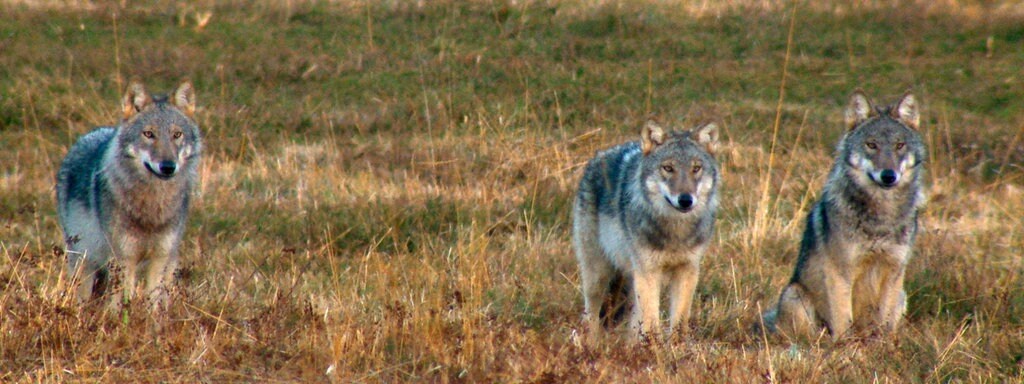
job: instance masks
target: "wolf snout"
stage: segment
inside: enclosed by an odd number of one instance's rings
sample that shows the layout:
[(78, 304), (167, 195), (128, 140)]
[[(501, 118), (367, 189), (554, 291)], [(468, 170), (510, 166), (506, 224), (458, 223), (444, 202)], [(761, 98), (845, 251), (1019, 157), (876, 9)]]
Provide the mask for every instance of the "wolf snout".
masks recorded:
[(681, 194), (676, 200), (673, 204), (676, 208), (684, 212), (691, 210), (695, 206), (695, 201), (694, 197), (690, 194)]
[(159, 163), (159, 169), (160, 173), (166, 176), (170, 176), (174, 174), (177, 169), (177, 164), (173, 161), (163, 161)]
[(879, 178), (880, 184), (884, 187), (890, 187), (894, 186), (898, 183), (899, 179), (899, 174), (891, 169), (884, 169), (880, 174)]
[(177, 172), (178, 166), (176, 162), (172, 161), (161, 161), (154, 167), (148, 162), (145, 163), (146, 167), (153, 173), (158, 177), (166, 179), (171, 177)]

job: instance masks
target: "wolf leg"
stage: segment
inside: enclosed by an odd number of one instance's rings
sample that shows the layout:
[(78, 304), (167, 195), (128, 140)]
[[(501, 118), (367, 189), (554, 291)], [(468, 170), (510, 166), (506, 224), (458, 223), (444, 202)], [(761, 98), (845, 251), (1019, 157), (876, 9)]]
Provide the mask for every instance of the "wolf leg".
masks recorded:
[(660, 329), (660, 318), (659, 309), (661, 282), (660, 279), (661, 275), (659, 272), (643, 270), (635, 267), (633, 274), (634, 292), (634, 302), (632, 324), (631, 323), (632, 335), (636, 341), (638, 341)]
[(765, 324), (769, 330), (780, 332), (791, 337), (810, 337), (816, 332), (818, 317), (812, 301), (802, 286), (798, 283), (791, 283), (783, 289), (776, 310), (765, 315)]
[(89, 301), (98, 293), (103, 294), (104, 283), (100, 277), (104, 274), (110, 255), (110, 248), (103, 233), (99, 231), (99, 225), (90, 227), (86, 225), (70, 229), (69, 232), (74, 233), (66, 238), (67, 273), (72, 284), (78, 283), (76, 294), (80, 304)]
[(836, 265), (834, 261), (828, 259), (823, 267), (822, 272), (823, 284), (821, 288), (823, 301), (818, 302), (824, 320), (828, 326), (833, 340), (838, 340), (847, 332), (853, 323), (852, 302), (852, 280), (850, 276), (850, 268), (843, 266)]
[(67, 258), (68, 262), (67, 269), (67, 274), (69, 279), (74, 285), (77, 281), (76, 295), (79, 303), (84, 303), (92, 298), (93, 290), (96, 279), (97, 270), (91, 266), (87, 259), (86, 251), (75, 250), (69, 247), (67, 251)]
[(600, 313), (608, 288), (609, 281), (615, 272), (611, 263), (607, 258), (599, 242), (598, 219), (597, 214), (582, 207), (583, 203), (578, 200), (575, 204), (573, 215), (573, 245), (580, 272), (581, 282), (581, 289), (584, 301), (584, 310), (583, 319), (591, 341), (596, 341), (601, 335), (601, 326)]
[(129, 302), (134, 298), (137, 287), (137, 279), (138, 265), (142, 256), (140, 247), (139, 240), (131, 236), (123, 235), (117, 242), (118, 246), (112, 256), (109, 264), (110, 272), (110, 278), (112, 279), (111, 292), (110, 307), (115, 310), (120, 309), (122, 305)]
[(589, 255), (586, 262), (580, 262), (580, 268), (585, 308), (584, 315), (584, 320), (590, 334), (595, 337), (600, 335), (601, 329), (600, 313), (601, 307), (604, 302), (610, 280), (614, 272), (612, 265), (600, 255)]
[(881, 283), (877, 317), (877, 324), (881, 327), (884, 332), (894, 332), (896, 329), (905, 311), (906, 305), (906, 295), (903, 286), (905, 271), (904, 265), (892, 268)]
[(668, 288), (670, 297), (669, 309), (670, 335), (678, 329), (682, 333), (687, 333), (692, 302), (699, 276), (699, 267), (695, 265), (684, 265), (673, 270)]
[(173, 274), (177, 264), (177, 247), (179, 240), (178, 232), (173, 232), (163, 236), (159, 243), (159, 249), (153, 254), (150, 262), (148, 263), (146, 271), (146, 282), (145, 291), (153, 311), (165, 308), (169, 297), (168, 285), (173, 279)]

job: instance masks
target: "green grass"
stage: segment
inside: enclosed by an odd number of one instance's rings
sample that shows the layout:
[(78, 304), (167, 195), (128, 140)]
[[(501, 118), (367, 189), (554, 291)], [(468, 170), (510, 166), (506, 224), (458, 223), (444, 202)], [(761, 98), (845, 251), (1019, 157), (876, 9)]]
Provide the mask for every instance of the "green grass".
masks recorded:
[[(767, 6), (759, 2), (633, 2), (593, 5), (582, 2), (372, 2), (160, 2), (121, 9), (116, 3), (66, 3), (0, 2), (0, 195), (0, 381), (204, 382), (215, 381), (724, 382), (951, 382), (1022, 381), (1024, 297), (1021, 276), (1024, 142), (1024, 77), (1024, 10), (1011, 2), (951, 2), (940, 7), (921, 2), (892, 6), (864, 2), (801, 2)], [(636, 138), (640, 123), (652, 114), (676, 128), (716, 119), (722, 126), (723, 195), (715, 241), (705, 258), (688, 337), (667, 345), (642, 348), (611, 341), (592, 347), (580, 346), (582, 304), (570, 238), (570, 206), (581, 166), (598, 149)], [(770, 306), (792, 270), (805, 213), (820, 191), (840, 128), (846, 97), (860, 87), (878, 102), (891, 102), (909, 88), (923, 101), (923, 132), (930, 149), (930, 201), (907, 277), (909, 308), (904, 327), (892, 338), (792, 345), (751, 332), (759, 311)], [(63, 156), (77, 137), (96, 126), (116, 123), (123, 88), (131, 76), (141, 78), (151, 90), (169, 90), (187, 76), (196, 85), (206, 152), (171, 309), (155, 318), (134, 304), (127, 317), (75, 305), (62, 272), (61, 236), (53, 201), (53, 178)], [(776, 114), (780, 121), (772, 170), (767, 167)], [(212, 11), (210, 22), (199, 29), (195, 15)], [(784, 62), (788, 59), (784, 96), (778, 105)], [(794, 37), (786, 57), (790, 21)]]

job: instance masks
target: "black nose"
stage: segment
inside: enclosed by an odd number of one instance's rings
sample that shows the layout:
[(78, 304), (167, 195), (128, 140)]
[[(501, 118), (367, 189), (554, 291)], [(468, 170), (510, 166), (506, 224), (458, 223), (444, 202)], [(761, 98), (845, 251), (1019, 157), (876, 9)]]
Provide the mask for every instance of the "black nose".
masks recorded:
[(692, 195), (688, 194), (682, 194), (678, 199), (678, 204), (681, 209), (689, 209), (693, 207), (694, 203), (694, 199)]
[(160, 173), (166, 176), (173, 175), (176, 170), (177, 166), (174, 161), (163, 161), (159, 163), (159, 169)]
[(897, 174), (894, 170), (886, 169), (881, 172), (880, 176), (880, 180), (884, 186), (891, 186), (895, 185), (898, 180)]

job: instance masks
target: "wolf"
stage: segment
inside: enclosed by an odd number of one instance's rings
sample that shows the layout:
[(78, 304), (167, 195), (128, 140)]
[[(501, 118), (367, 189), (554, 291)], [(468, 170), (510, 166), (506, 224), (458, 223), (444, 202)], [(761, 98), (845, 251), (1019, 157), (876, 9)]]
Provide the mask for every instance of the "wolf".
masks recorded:
[[(640, 340), (661, 332), (660, 305), (662, 288), (667, 287), (669, 299), (668, 319), (670, 324), (668, 336), (678, 329), (685, 331), (700, 269), (701, 259), (712, 238), (718, 202), (719, 168), (713, 154), (718, 142), (718, 127), (712, 122), (687, 131), (668, 132), (652, 119), (643, 126), (640, 139), (599, 152), (585, 167), (573, 208), (573, 237), (575, 254), (579, 265), (585, 309), (584, 321), (592, 338), (596, 339), (602, 330), (601, 307), (616, 300), (606, 302), (607, 296), (629, 292), (632, 297), (629, 329), (632, 340)], [(629, 289), (617, 288), (623, 280)]]
[(767, 329), (795, 337), (811, 337), (827, 329), (833, 340), (839, 339), (853, 326), (877, 327), (884, 332), (893, 332), (906, 311), (906, 294), (903, 288), (904, 277), (918, 229), (917, 218), (926, 201), (924, 164), (927, 160), (927, 150), (919, 130), (918, 102), (910, 92), (906, 93), (894, 104), (884, 107), (874, 107), (862, 90), (857, 90), (851, 96), (844, 115), (847, 130), (839, 142), (836, 156), (820, 199), (809, 213), (794, 272), (787, 286), (782, 290), (777, 305), (763, 317)]
[[(177, 263), (178, 251), (187, 219), (191, 192), (196, 182), (202, 147), (200, 130), (194, 118), (195, 96), (192, 84), (186, 80), (169, 96), (150, 96), (139, 81), (131, 82), (122, 100), (123, 118), (118, 126), (100, 127), (83, 136), (70, 148), (56, 176), (56, 196), (58, 217), (65, 237), (68, 277), (78, 282), (77, 295), (80, 303), (104, 294), (108, 287), (120, 284), (125, 300), (130, 300), (136, 293), (137, 274), (142, 273), (145, 280), (144, 290), (154, 310), (166, 305), (168, 294), (165, 285), (172, 280)], [(122, 298), (113, 294), (112, 304), (118, 304)]]

